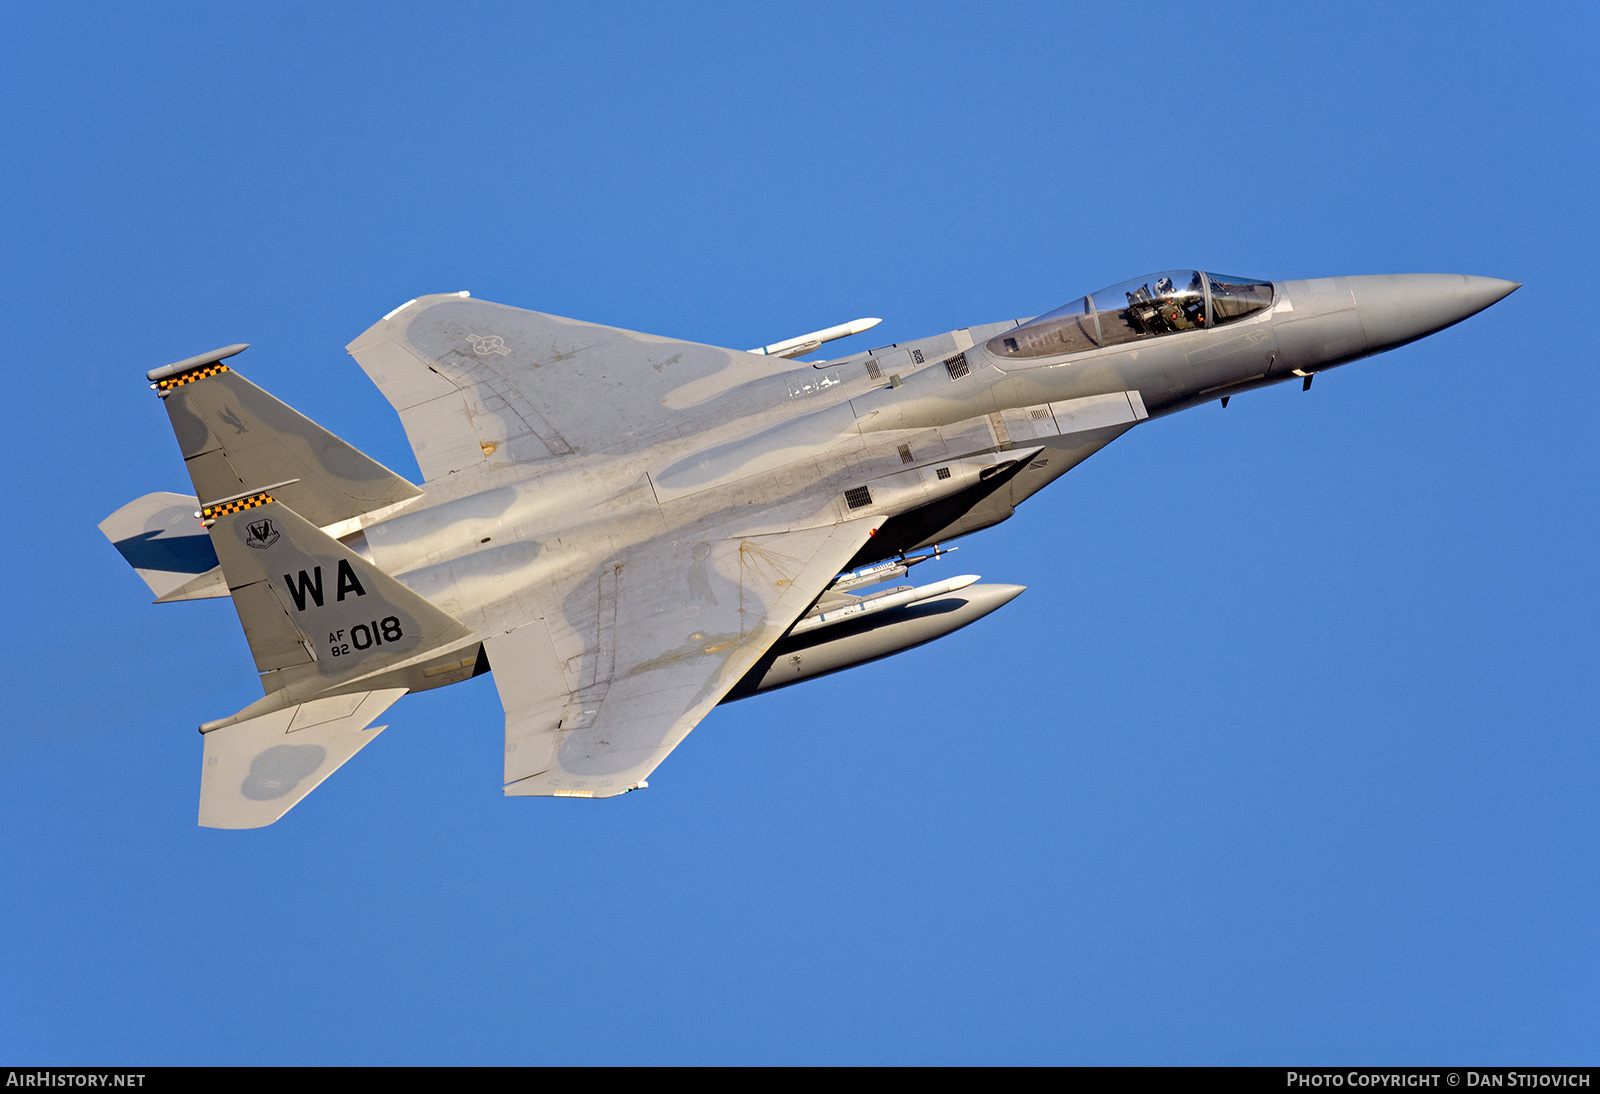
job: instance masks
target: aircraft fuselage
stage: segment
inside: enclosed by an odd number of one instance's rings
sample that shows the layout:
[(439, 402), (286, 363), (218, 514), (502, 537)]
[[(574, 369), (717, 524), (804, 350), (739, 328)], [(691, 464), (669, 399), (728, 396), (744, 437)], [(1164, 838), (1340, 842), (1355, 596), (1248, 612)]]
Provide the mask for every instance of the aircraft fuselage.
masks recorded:
[[(1016, 505), (1139, 422), (1263, 386), (1297, 379), (1425, 336), (1481, 310), (1517, 287), (1512, 282), (1454, 275), (1399, 275), (1274, 282), (1268, 302), (1227, 322), (1206, 324), (1198, 311), (1190, 328), (1135, 332), (1134, 339), (1115, 343), (1104, 308), (1086, 347), (1032, 356), (1007, 356), (1007, 334), (1040, 322), (1011, 321), (968, 328), (831, 361), (777, 368), (777, 359), (751, 356), (749, 374), (708, 395), (721, 419), (708, 429), (617, 456), (576, 454), (508, 469), (484, 489), (438, 500), (368, 528), (354, 544), (382, 568), (482, 632), (496, 626), (497, 605), (515, 604), (519, 589), (603, 567), (605, 558), (625, 545), (692, 538), (696, 526), (735, 506), (771, 508), (772, 528), (877, 514), (890, 518), (851, 564), (859, 566), (966, 534), (1008, 518)], [(831, 488), (824, 513), (815, 511), (819, 486)]]

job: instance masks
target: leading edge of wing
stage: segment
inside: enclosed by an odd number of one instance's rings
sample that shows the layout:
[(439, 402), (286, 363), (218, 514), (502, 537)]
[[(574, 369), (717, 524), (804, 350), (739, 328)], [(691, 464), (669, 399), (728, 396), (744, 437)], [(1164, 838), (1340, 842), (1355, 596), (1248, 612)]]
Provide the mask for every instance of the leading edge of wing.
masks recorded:
[(565, 686), (546, 625), (540, 620), (486, 641), (487, 653), (506, 712), (506, 795), (515, 796), (609, 797), (637, 788), (793, 623), (882, 523), (880, 518), (819, 528), (688, 543), (664, 557), (657, 548), (619, 556), (601, 576), (601, 601), (613, 597), (612, 648), (596, 651), (606, 667), (575, 689)]
[(628, 450), (663, 432), (698, 428), (703, 417), (717, 413), (705, 404), (750, 380), (774, 375), (770, 360), (744, 352), (578, 321), (453, 294), (422, 297), (389, 314), (346, 347), (399, 413), (425, 478), (430, 481), (473, 468), (540, 461), (570, 454)]

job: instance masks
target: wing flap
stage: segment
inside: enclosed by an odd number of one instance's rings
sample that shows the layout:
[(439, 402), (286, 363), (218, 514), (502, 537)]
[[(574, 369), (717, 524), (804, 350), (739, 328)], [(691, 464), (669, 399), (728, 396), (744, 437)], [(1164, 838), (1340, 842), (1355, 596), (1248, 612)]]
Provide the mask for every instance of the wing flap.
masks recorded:
[(506, 714), (504, 782), (508, 784), (548, 770), (570, 697), (560, 660), (543, 620), (535, 620), (513, 631), (485, 639), (486, 654)]
[(486, 461), (486, 443), (479, 439), (462, 393), (454, 390), (446, 395), (400, 410), (399, 415), (426, 481), (434, 481)]
[(415, 300), (379, 322), (346, 348), (397, 411), (425, 480), (431, 482), (484, 461), (487, 457), (474, 429), (464, 393), (453, 383), (395, 338), (405, 325), (393, 317), (417, 304)]
[(382, 328), (388, 329), (393, 325), (385, 320), (346, 348), (397, 410), (403, 410), (458, 393), (455, 385), (428, 367), (428, 363), (389, 337), (371, 337)]

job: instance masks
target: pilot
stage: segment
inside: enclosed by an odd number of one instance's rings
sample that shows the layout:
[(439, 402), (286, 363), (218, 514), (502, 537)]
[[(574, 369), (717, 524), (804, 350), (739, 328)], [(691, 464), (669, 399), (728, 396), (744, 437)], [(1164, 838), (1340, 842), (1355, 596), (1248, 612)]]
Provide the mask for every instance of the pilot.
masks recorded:
[(1156, 282), (1156, 314), (1163, 332), (1175, 332), (1194, 328), (1196, 324), (1189, 312), (1185, 302), (1177, 298), (1174, 283), (1170, 277), (1163, 277)]

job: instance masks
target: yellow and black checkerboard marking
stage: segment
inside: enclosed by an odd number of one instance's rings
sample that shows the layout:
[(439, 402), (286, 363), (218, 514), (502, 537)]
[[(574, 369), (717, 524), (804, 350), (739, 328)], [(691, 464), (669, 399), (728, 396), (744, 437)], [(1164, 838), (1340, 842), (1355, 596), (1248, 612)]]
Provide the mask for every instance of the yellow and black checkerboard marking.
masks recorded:
[(231, 371), (228, 366), (219, 362), (205, 366), (159, 381), (157, 387), (160, 392), (166, 392), (188, 383), (215, 375)]
[(229, 515), (271, 503), (275, 500), (272, 496), (266, 493), (261, 493), (234, 500), (219, 505), (202, 508), (202, 519), (209, 520), (225, 515)]

